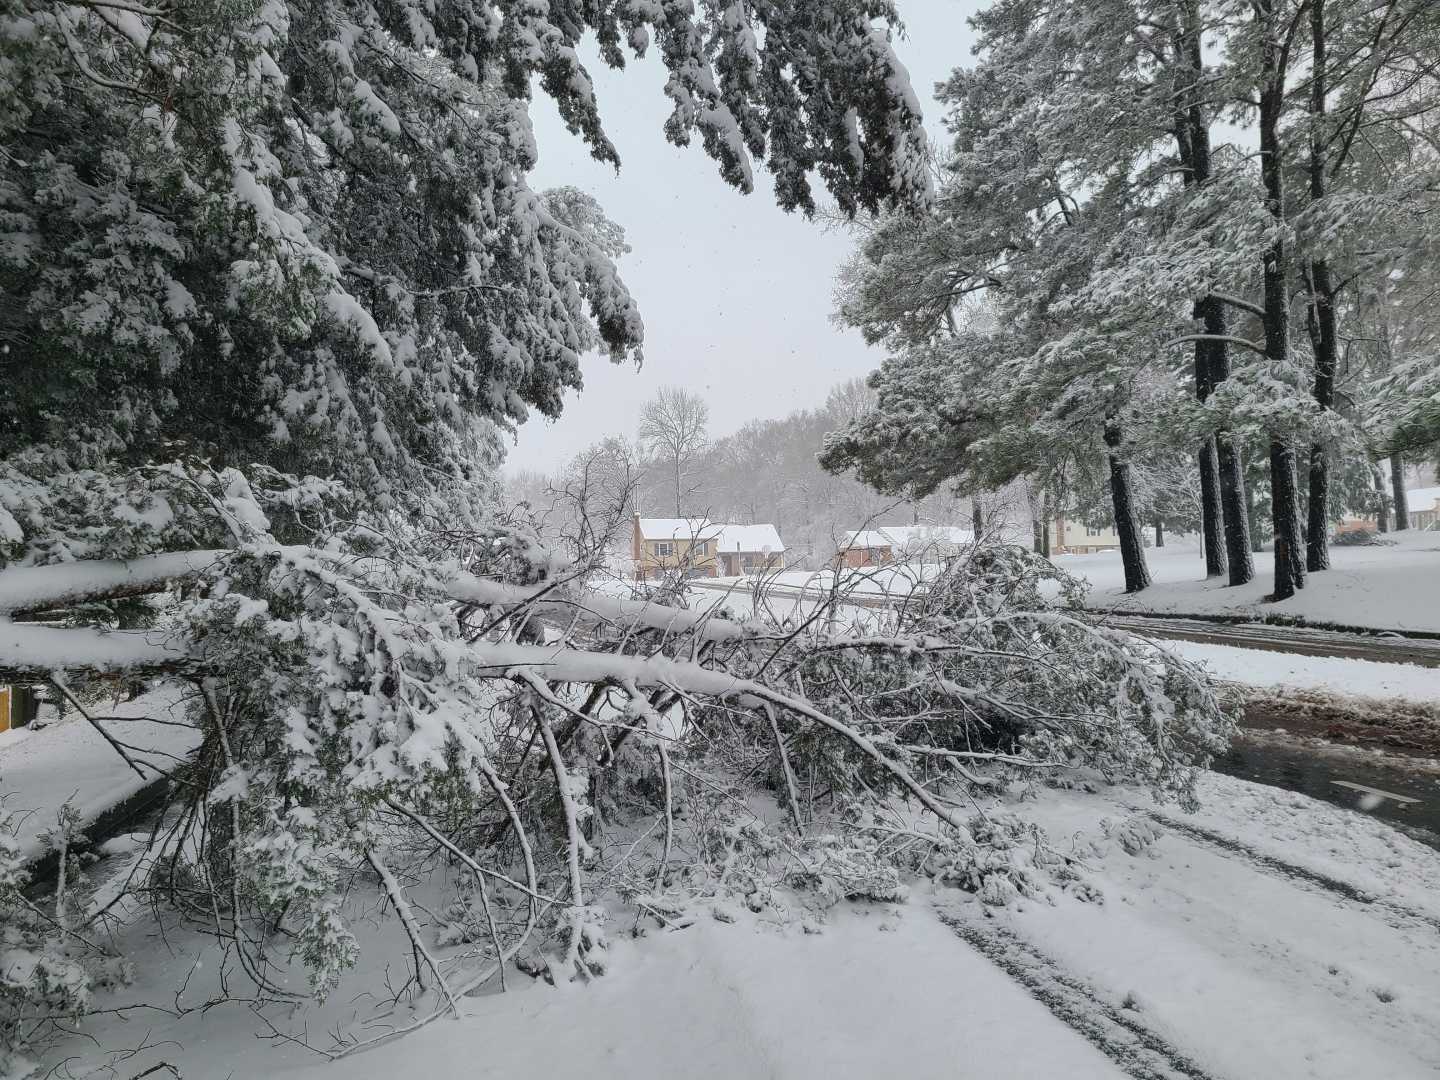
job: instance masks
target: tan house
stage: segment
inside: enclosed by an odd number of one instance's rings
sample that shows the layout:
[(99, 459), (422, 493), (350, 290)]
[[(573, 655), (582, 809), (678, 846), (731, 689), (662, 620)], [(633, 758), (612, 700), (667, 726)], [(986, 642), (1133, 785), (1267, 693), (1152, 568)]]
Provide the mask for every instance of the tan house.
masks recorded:
[(678, 571), (687, 576), (716, 576), (715, 541), (719, 526), (703, 518), (643, 518), (636, 514), (633, 520), (632, 555), (636, 579), (642, 581)]
[(774, 524), (740, 525), (713, 522), (703, 518), (643, 518), (637, 515), (633, 519), (632, 558), (636, 579), (642, 581), (678, 572), (687, 577), (739, 576), (783, 566), (785, 549)]
[(878, 566), (900, 559), (933, 556), (937, 558), (955, 554), (957, 550), (975, 542), (972, 530), (949, 526), (912, 525), (908, 526), (884, 526), (869, 530), (847, 532), (835, 557), (836, 566), (851, 568)]
[(1406, 496), (1409, 524), (1412, 529), (1425, 530), (1440, 530), (1440, 487), (1419, 488), (1406, 491)]
[(1068, 520), (1062, 516), (1057, 516), (1053, 525), (1052, 554), (1089, 554), (1120, 549), (1120, 540), (1112, 524), (1100, 527), (1089, 526), (1082, 523)]

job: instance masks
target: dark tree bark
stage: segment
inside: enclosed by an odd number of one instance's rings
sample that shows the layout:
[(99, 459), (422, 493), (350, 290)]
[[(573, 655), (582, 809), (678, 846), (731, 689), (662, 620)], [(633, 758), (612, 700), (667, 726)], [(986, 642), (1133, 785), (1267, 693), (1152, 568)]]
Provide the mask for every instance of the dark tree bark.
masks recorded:
[(1138, 516), (1133, 503), (1129, 463), (1121, 454), (1122, 439), (1118, 421), (1107, 419), (1104, 429), (1104, 438), (1109, 454), (1110, 485), (1114, 520), (1120, 541), (1126, 593), (1140, 592), (1152, 583), (1145, 559)]
[(1330, 523), (1328, 514), (1330, 478), (1328, 450), (1319, 444), (1313, 444), (1309, 451), (1308, 497), (1306, 535), (1306, 568), (1309, 573), (1330, 569), (1329, 538)]
[(1165, 547), (1165, 537), (1163, 520), (1156, 518), (1154, 523), (1155, 537), (1155, 546), (1157, 549)]
[(1202, 443), (1199, 456), (1202, 512), (1202, 535), (1205, 557), (1207, 577), (1217, 577), (1226, 573), (1227, 567), (1226, 551), (1224, 541), (1225, 536), (1216, 442), (1213, 437)]
[(1398, 451), (1392, 451), (1390, 455), (1391, 471), (1391, 481), (1396, 531), (1404, 531), (1410, 527), (1408, 515), (1408, 501), (1405, 487), (1403, 455)]
[[(1228, 433), (1220, 432), (1200, 448), (1203, 531), (1207, 577), (1228, 572), (1229, 585), (1245, 584), (1254, 578), (1254, 565), (1250, 550), (1249, 508), (1240, 463)], [(1175, 133), (1186, 184), (1209, 183), (1212, 173), (1209, 122), (1205, 112), (1204, 95), (1203, 26), (1199, 0), (1191, 0), (1183, 8), (1177, 62), (1186, 72), (1189, 80), (1184, 93), (1178, 100)], [(1195, 342), (1196, 393), (1202, 403), (1230, 373), (1228, 345), (1222, 338), (1228, 333), (1223, 304), (1217, 297), (1208, 296), (1197, 302), (1193, 317), (1203, 321), (1204, 333), (1213, 340)]]
[[(1338, 352), (1335, 301), (1336, 291), (1327, 259), (1318, 258), (1311, 261), (1308, 277), (1311, 300), (1310, 318), (1314, 351), (1313, 395), (1322, 412), (1333, 410), (1335, 376)], [(1321, 123), (1326, 111), (1327, 77), (1327, 50), (1324, 0), (1311, 0), (1312, 58), (1310, 112), (1309, 176), (1311, 200), (1317, 202), (1325, 197), (1327, 188), (1325, 133)], [(1309, 455), (1309, 489), (1306, 569), (1312, 573), (1329, 569), (1329, 511), (1330, 465), (1328, 448), (1319, 442), (1311, 445)]]
[(976, 495), (972, 497), (972, 529), (974, 537), (977, 542), (981, 539), (984, 529), (984, 521), (981, 501), (979, 496)]
[[(1250, 512), (1241, 458), (1229, 433), (1221, 430), (1214, 438), (1229, 585), (1234, 586), (1246, 584), (1255, 578), (1255, 569), (1252, 554)], [(1230, 356), (1226, 341), (1207, 341), (1207, 395), (1230, 376)], [(1224, 305), (1218, 298), (1211, 296), (1202, 301), (1201, 310), (1205, 334), (1220, 338), (1229, 333)], [(1208, 132), (1205, 141), (1208, 147)]]
[[(1261, 64), (1259, 84), (1259, 138), (1262, 181), (1266, 192), (1267, 209), (1278, 226), (1285, 222), (1284, 166), (1279, 132), (1283, 108), (1288, 44), (1282, 44), (1275, 17), (1274, 0), (1255, 0), (1256, 31), (1261, 37)], [(1270, 444), (1272, 526), (1274, 531), (1274, 583), (1271, 598), (1278, 601), (1291, 597), (1304, 586), (1305, 567), (1294, 450), (1276, 438)], [(1275, 238), (1263, 259), (1265, 353), (1276, 373), (1285, 371), (1289, 360), (1289, 336), (1288, 255), (1282, 230), (1277, 228)]]
[[(1199, 455), (1202, 521), (1202, 535), (1207, 577), (1218, 577), (1227, 571), (1227, 562), (1224, 541), (1224, 521), (1216, 439), (1212, 436), (1201, 443)], [(1195, 342), (1194, 373), (1197, 397), (1203, 403), (1214, 390), (1214, 346), (1225, 348), (1224, 342), (1202, 341)], [(1206, 318), (1210, 308), (1220, 306), (1217, 300), (1208, 298), (1195, 305), (1194, 316), (1205, 319), (1205, 334), (1214, 333), (1208, 326), (1212, 319)], [(1223, 326), (1223, 311), (1219, 319)]]
[(1270, 442), (1270, 464), (1272, 491), (1272, 514), (1274, 533), (1275, 586), (1270, 598), (1277, 601), (1292, 597), (1304, 584), (1305, 566), (1295, 452), (1289, 445), (1277, 440)]
[(1043, 523), (1041, 533), (1041, 554), (1048, 559), (1051, 555), (1051, 531), (1053, 520), (1048, 490), (1042, 497), (1042, 519)]
[(1260, 550), (1257, 540), (1252, 540), (1252, 534), (1258, 536), (1258, 530), (1252, 529), (1250, 503), (1245, 483), (1242, 458), (1230, 436), (1222, 432), (1216, 439), (1229, 579), (1229, 586), (1243, 585), (1253, 580), (1255, 573), (1253, 551)]

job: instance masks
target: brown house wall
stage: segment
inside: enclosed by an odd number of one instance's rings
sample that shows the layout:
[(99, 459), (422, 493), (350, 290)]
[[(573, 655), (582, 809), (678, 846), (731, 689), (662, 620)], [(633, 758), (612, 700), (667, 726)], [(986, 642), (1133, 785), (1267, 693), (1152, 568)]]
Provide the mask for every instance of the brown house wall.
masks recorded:
[(887, 547), (857, 548), (852, 547), (844, 550), (840, 553), (839, 564), (846, 568), (861, 568), (881, 565), (891, 561), (891, 548)]

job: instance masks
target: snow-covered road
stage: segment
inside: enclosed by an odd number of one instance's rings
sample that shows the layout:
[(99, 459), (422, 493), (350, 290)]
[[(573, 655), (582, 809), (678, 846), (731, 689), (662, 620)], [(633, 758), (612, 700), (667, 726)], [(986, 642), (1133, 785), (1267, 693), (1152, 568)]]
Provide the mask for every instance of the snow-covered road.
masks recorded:
[[(1204, 807), (1196, 816), (1158, 807), (1134, 789), (1044, 790), (1022, 805), (1047, 828), (1051, 845), (1079, 858), (1100, 902), (1062, 893), (998, 910), (982, 908), (971, 894), (921, 884), (906, 904), (839, 905), (821, 920), (728, 913), (720, 922), (701, 904), (693, 927), (630, 937), (631, 916), (615, 922), (607, 975), (590, 983), (553, 987), (516, 977), (510, 993), (464, 1000), (464, 1014), (362, 1055), (329, 1064), (286, 1040), (256, 1040), (256, 1017), (241, 1003), (172, 1018), (146, 1017), (145, 1034), (155, 1047), (127, 1062), (133, 1072), (162, 1059), (193, 1080), (239, 1074), (317, 1080), (387, 1080), (391, 1077), (542, 1076), (556, 1080), (771, 1077), (787, 1080), (1039, 1080), (1137, 1077), (1156, 1080), (1350, 1080), (1358, 1075), (1413, 1080), (1440, 1073), (1440, 855), (1362, 815), (1223, 776), (1203, 780)], [(386, 1014), (376, 961), (349, 978), (323, 1010), (274, 1020), (324, 1046), (329, 1026)], [(197, 962), (213, 964), (213, 949), (180, 935), (124, 997), (157, 1000)], [(92, 1030), (102, 1047), (133, 1046), (141, 1036), (130, 1019), (100, 1018)], [(94, 1044), (75, 1042), (63, 1051), (95, 1056)]]

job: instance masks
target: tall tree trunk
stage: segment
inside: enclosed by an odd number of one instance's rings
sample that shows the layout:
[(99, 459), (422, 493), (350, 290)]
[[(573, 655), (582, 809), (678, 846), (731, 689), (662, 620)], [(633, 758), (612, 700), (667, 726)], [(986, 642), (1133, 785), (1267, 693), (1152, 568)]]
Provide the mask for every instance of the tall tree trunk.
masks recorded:
[(1245, 482), (1242, 458), (1230, 436), (1224, 433), (1216, 436), (1216, 442), (1230, 586), (1243, 585), (1253, 580), (1255, 573), (1253, 553), (1260, 548), (1252, 540), (1252, 530), (1250, 504)]
[(1042, 522), (1041, 537), (1041, 554), (1048, 559), (1051, 555), (1052, 550), (1051, 543), (1051, 532), (1052, 520), (1050, 496), (1048, 490), (1042, 494), (1041, 513)]
[(1410, 527), (1408, 515), (1408, 501), (1405, 485), (1403, 455), (1398, 451), (1392, 451), (1390, 455), (1391, 473), (1391, 481), (1396, 531), (1404, 531)]
[[(1250, 549), (1249, 509), (1240, 463), (1229, 434), (1222, 431), (1200, 448), (1203, 535), (1205, 539), (1207, 577), (1227, 572), (1231, 586), (1248, 583), (1255, 574)], [(1183, 95), (1177, 99), (1175, 134), (1187, 184), (1208, 184), (1212, 175), (1210, 133), (1205, 103), (1208, 93), (1203, 53), (1203, 21), (1200, 0), (1189, 0), (1182, 9), (1177, 61), (1184, 70), (1186, 83)], [(1203, 321), (1204, 333), (1214, 339), (1195, 343), (1196, 392), (1201, 402), (1230, 375), (1228, 344), (1221, 338), (1228, 333), (1223, 303), (1212, 295), (1198, 302), (1193, 316)]]
[(1140, 592), (1152, 583), (1145, 559), (1139, 522), (1132, 498), (1130, 466), (1121, 453), (1122, 438), (1118, 421), (1107, 419), (1104, 429), (1104, 440), (1109, 452), (1110, 485), (1114, 520), (1120, 543), (1126, 593)]
[(972, 496), (972, 529), (974, 538), (977, 542), (981, 539), (984, 529), (984, 522), (982, 506), (980, 496)]
[[(1336, 292), (1328, 262), (1324, 257), (1311, 260), (1309, 276), (1314, 347), (1313, 395), (1321, 411), (1333, 410), (1334, 386), (1337, 365), (1337, 327), (1334, 301)], [(1311, 0), (1312, 59), (1310, 110), (1309, 171), (1311, 200), (1316, 203), (1325, 197), (1327, 189), (1325, 139), (1322, 121), (1326, 111), (1327, 75), (1326, 0)], [(1311, 572), (1326, 570), (1330, 566), (1329, 543), (1329, 507), (1330, 465), (1328, 448), (1317, 441), (1311, 445), (1309, 459), (1309, 494), (1306, 569)]]
[(1328, 510), (1330, 481), (1328, 450), (1320, 444), (1312, 444), (1309, 451), (1308, 497), (1306, 539), (1306, 568), (1310, 573), (1330, 569), (1329, 537), (1330, 525)]
[(1272, 514), (1274, 533), (1275, 586), (1271, 598), (1277, 601), (1287, 599), (1303, 586), (1305, 569), (1295, 451), (1279, 439), (1270, 442), (1270, 466), (1272, 490)]
[(1155, 547), (1158, 549), (1165, 547), (1165, 537), (1163, 520), (1157, 517), (1154, 522), (1155, 538)]
[[(1250, 511), (1244, 479), (1243, 464), (1230, 433), (1222, 430), (1214, 436), (1220, 501), (1229, 585), (1236, 586), (1249, 583), (1255, 575), (1251, 541)], [(1200, 343), (1206, 345), (1208, 393), (1230, 377), (1230, 347), (1223, 339)], [(1229, 333), (1224, 305), (1218, 298), (1210, 296), (1200, 303), (1205, 334), (1219, 338)], [(1208, 148), (1208, 132), (1205, 142)]]
[(1202, 534), (1207, 577), (1217, 577), (1227, 572), (1224, 523), (1216, 441), (1212, 436), (1202, 444), (1199, 457), (1201, 488), (1202, 518)]
[[(1259, 84), (1259, 137), (1262, 181), (1265, 189), (1267, 208), (1276, 226), (1275, 237), (1263, 260), (1265, 354), (1277, 376), (1286, 370), (1289, 360), (1288, 254), (1285, 243), (1284, 167), (1279, 130), (1284, 101), (1284, 59), (1272, 0), (1255, 0), (1257, 31), (1261, 36), (1261, 64)], [(1271, 597), (1277, 601), (1287, 599), (1303, 588), (1305, 570), (1294, 450), (1277, 438), (1270, 443), (1271, 502), (1274, 536), (1274, 583)]]

